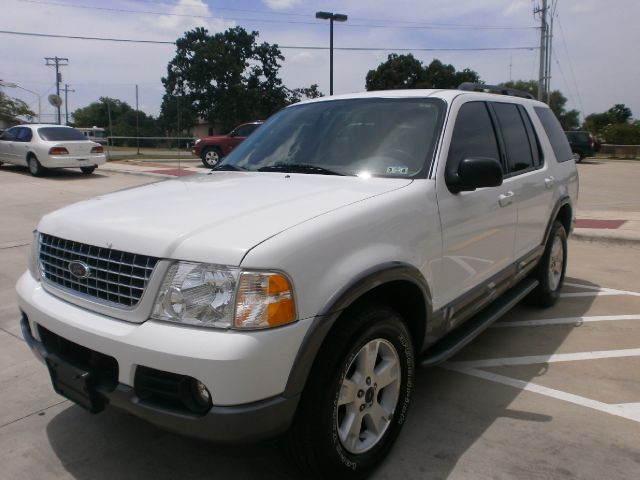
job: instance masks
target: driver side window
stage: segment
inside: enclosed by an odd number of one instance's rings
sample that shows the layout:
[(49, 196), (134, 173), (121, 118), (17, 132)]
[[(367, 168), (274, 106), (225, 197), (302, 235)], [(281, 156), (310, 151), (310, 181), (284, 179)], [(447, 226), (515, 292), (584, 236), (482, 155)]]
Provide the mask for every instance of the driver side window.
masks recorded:
[(489, 157), (500, 161), (500, 156), (493, 124), (485, 102), (468, 102), (463, 105), (458, 112), (448, 155), (446, 167), (447, 173), (456, 174), (461, 161), (466, 158)]
[(6, 131), (5, 131), (1, 137), (2, 140), (7, 141), (15, 141), (18, 130), (19, 130), (18, 127), (13, 127)]

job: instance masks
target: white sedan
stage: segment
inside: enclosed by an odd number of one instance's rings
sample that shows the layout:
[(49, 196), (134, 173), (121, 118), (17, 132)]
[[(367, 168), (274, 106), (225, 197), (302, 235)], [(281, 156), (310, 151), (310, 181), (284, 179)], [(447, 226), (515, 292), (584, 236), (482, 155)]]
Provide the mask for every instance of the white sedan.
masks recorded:
[(103, 146), (95, 142), (87, 140), (83, 134), (73, 128), (67, 126), (40, 124), (27, 124), (13, 127), (5, 131), (0, 137), (0, 164), (5, 163), (27, 166), (32, 175), (39, 176), (47, 169), (54, 168), (80, 168), (84, 174), (91, 174), (97, 166), (105, 163), (106, 159)]

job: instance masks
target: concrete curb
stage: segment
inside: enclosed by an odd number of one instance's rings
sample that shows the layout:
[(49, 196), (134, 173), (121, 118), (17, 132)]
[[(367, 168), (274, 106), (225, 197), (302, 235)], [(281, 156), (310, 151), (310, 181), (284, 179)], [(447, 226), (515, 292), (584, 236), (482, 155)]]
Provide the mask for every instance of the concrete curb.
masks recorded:
[(635, 232), (607, 230), (585, 229), (574, 229), (570, 237), (576, 240), (584, 242), (592, 242), (604, 244), (611, 244), (635, 248), (640, 248), (640, 234)]

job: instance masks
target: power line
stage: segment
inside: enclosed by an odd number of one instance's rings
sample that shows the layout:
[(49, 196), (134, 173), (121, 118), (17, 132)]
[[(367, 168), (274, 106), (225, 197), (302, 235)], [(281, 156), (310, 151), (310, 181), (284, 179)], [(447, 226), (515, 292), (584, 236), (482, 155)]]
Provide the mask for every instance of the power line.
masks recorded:
[[(408, 52), (415, 51), (433, 52), (446, 51), (494, 51), (517, 50), (535, 50), (539, 47), (533, 46), (518, 46), (514, 47), (494, 47), (448, 48), (412, 48), (402, 47), (398, 48), (388, 47), (334, 47), (334, 50), (351, 51), (404, 51)], [(109, 38), (103, 37), (78, 36), (55, 34), (49, 34), (30, 32), (21, 32), (0, 30), (0, 34), (16, 35), (37, 37), (56, 38), (79, 40), (101, 41), (131, 43), (174, 45), (175, 41), (146, 40), (140, 39)], [(278, 49), (311, 50), (328, 50), (330, 47), (320, 46), (299, 46), (277, 45)]]
[(576, 78), (572, 64), (571, 57), (569, 53), (567, 43), (565, 37), (563, 28), (558, 15), (556, 15), (560, 29), (561, 36), (563, 45), (567, 58), (571, 75), (576, 92), (576, 94), (580, 107), (581, 111), (584, 112), (584, 108), (582, 102), (580, 91), (577, 84)]
[[(305, 21), (261, 19), (241, 17), (237, 18), (201, 15), (182, 13), (163, 12), (144, 10), (135, 10), (120, 8), (92, 6), (62, 3), (45, 0), (17, 0), (26, 3), (54, 6), (58, 7), (105, 11), (117, 13), (180, 17), (208, 20), (228, 20), (253, 23), (294, 24), (323, 26), (322, 24), (312, 21)], [(537, 27), (486, 25), (425, 23), (408, 21), (360, 19), (366, 21), (403, 23), (411, 25), (387, 25), (363, 23), (349, 23), (342, 26), (349, 28), (418, 29), (489, 30), (528, 30), (533, 29)], [(269, 13), (261, 11), (243, 10), (249, 13)]]

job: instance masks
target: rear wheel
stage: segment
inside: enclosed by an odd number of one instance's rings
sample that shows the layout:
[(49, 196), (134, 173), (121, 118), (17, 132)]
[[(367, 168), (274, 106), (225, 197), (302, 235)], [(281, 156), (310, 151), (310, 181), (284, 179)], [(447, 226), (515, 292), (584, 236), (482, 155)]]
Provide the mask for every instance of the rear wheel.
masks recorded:
[(545, 251), (534, 273), (534, 277), (539, 281), (539, 285), (531, 293), (528, 299), (531, 303), (543, 307), (548, 307), (554, 305), (559, 297), (564, 280), (566, 270), (567, 256), (567, 236), (565, 228), (560, 222), (556, 220), (553, 225), (547, 243), (545, 247)]
[(33, 176), (37, 177), (42, 175), (44, 171), (44, 169), (38, 160), (34, 155), (31, 155), (27, 160), (29, 171)]
[(89, 167), (80, 167), (81, 170), (83, 174), (87, 175), (91, 174), (95, 171), (96, 167), (97, 166), (91, 166)]
[(201, 157), (202, 162), (204, 166), (209, 168), (213, 168), (218, 165), (222, 158), (222, 154), (221, 150), (217, 147), (207, 147), (202, 150)]
[(382, 306), (370, 306), (345, 319), (338, 329), (328, 338), (314, 365), (285, 445), (298, 464), (306, 473), (319, 477), (360, 478), (366, 475), (382, 461), (391, 448), (405, 421), (410, 401), (414, 371), (413, 345), (405, 323), (397, 312)]

